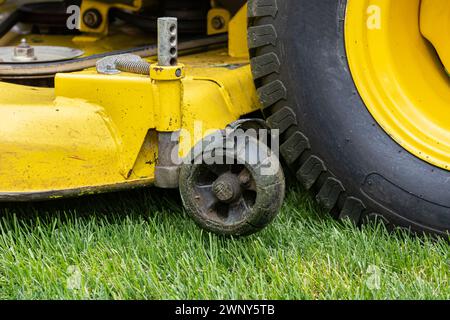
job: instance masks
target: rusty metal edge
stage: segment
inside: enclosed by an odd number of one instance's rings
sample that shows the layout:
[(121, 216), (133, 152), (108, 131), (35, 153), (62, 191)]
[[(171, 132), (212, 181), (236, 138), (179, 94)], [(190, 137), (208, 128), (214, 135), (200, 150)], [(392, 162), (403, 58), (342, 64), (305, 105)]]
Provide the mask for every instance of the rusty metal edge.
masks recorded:
[(155, 180), (151, 179), (152, 180), (141, 180), (116, 184), (91, 187), (93, 186), (86, 187), (63, 190), (57, 190), (30, 192), (0, 192), (0, 202), (28, 202), (52, 200), (72, 198), (81, 197), (87, 195), (99, 194), (103, 193), (116, 192), (153, 186)]

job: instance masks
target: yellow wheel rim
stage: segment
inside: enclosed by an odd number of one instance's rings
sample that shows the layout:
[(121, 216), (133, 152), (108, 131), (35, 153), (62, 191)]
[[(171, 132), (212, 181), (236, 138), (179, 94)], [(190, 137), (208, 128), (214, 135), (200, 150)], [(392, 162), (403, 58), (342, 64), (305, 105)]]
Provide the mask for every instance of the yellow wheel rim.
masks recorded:
[[(447, 0), (348, 0), (345, 27), (346, 50), (351, 72), (358, 91), (368, 109), (378, 123), (390, 136), (407, 150), (418, 157), (441, 168), (450, 169), (450, 79), (443, 64), (450, 63), (447, 57), (449, 46), (450, 26), (450, 18), (435, 10), (424, 12), (430, 8), (448, 8), (450, 13), (450, 7)], [(435, 4), (430, 6), (430, 1)], [(426, 4), (428, 9), (423, 8)]]

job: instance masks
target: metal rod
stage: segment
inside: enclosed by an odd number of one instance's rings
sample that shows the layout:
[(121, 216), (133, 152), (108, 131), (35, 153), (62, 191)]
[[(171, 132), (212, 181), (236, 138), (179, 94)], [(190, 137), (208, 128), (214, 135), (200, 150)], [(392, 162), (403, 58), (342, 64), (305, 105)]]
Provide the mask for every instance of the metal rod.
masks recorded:
[(165, 18), (158, 18), (158, 64), (161, 66), (175, 66), (178, 62), (178, 22), (177, 18), (163, 17)]

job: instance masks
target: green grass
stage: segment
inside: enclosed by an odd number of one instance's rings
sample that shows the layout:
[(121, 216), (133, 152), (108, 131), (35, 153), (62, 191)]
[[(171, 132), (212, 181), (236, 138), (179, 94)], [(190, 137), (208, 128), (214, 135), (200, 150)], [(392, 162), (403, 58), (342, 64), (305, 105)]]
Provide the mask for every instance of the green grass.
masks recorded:
[(322, 213), (308, 196), (296, 188), (288, 194), (285, 206), (276, 222), (259, 234), (245, 239), (229, 240), (206, 233), (198, 229), (181, 210), (180, 201), (176, 193), (150, 189), (64, 201), (31, 205), (9, 205), (2, 209), (0, 224), (0, 298), (37, 299), (274, 299), (384, 299), (389, 298), (412, 299), (449, 299), (450, 253), (447, 241), (413, 237), (401, 232), (390, 234), (382, 224), (375, 224), (358, 229), (347, 223), (336, 222)]

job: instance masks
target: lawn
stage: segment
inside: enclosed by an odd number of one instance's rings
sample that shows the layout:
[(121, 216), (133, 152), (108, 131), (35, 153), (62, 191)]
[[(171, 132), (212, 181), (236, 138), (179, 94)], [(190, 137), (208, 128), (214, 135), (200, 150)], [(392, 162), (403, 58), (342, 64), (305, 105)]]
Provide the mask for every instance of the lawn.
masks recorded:
[(388, 298), (415, 299), (450, 299), (450, 256), (448, 241), (414, 237), (400, 232), (391, 235), (382, 224), (374, 224), (358, 229), (348, 223), (336, 222), (320, 211), (309, 195), (294, 187), (288, 194), (284, 208), (275, 223), (261, 233), (248, 238), (229, 240), (200, 231), (182, 211), (178, 193), (151, 189), (47, 203), (3, 206), (0, 225), (0, 298), (5, 299), (223, 299), (382, 299)]

